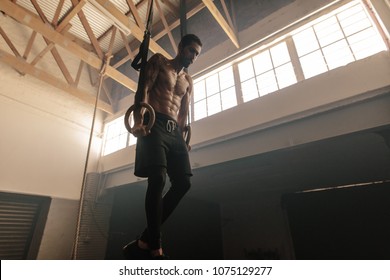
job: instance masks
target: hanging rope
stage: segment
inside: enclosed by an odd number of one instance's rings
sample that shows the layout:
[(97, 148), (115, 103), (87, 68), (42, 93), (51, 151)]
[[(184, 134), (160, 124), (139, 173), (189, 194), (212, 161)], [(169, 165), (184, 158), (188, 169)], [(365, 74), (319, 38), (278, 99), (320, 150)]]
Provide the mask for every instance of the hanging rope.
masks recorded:
[(78, 220), (77, 219), (76, 234), (72, 255), (72, 259), (77, 259), (78, 247), (80, 231), (81, 223), (81, 219), (84, 201), (85, 187), (87, 174), (87, 170), (89, 159), (90, 152), (92, 144), (93, 135), (97, 110), (98, 103), (100, 98), (100, 95), (105, 74), (108, 66), (113, 55), (106, 55), (103, 61), (99, 74), (100, 75), (98, 89), (94, 106), (94, 110), (92, 120), (91, 128), (89, 138), (85, 163), (82, 183), (81, 190), (79, 205)]
[(146, 67), (149, 48), (149, 44), (151, 35), (151, 30), (153, 15), (153, 0), (151, 0), (149, 9), (149, 13), (145, 30), (143, 40), (139, 48), (139, 52), (134, 59), (131, 65), (136, 70), (140, 72), (138, 82), (137, 90), (135, 94), (134, 100), (134, 104), (126, 111), (124, 121), (125, 126), (128, 131), (132, 134), (132, 128), (129, 120), (131, 113), (140, 108), (140, 107), (144, 107), (149, 113), (149, 121), (145, 129), (148, 133), (154, 124), (155, 118), (155, 114), (154, 110), (148, 103), (144, 102), (144, 91), (146, 83)]
[[(181, 37), (185, 36), (187, 33), (187, 20), (186, 15), (187, 11), (186, 4), (186, 0), (181, 0), (180, 3), (180, 29)], [(190, 111), (188, 111), (187, 119), (187, 123), (184, 129), (184, 137), (187, 147), (189, 147), (190, 142), (191, 138), (191, 134), (190, 115)], [(188, 69), (185, 69), (186, 73), (188, 73)]]

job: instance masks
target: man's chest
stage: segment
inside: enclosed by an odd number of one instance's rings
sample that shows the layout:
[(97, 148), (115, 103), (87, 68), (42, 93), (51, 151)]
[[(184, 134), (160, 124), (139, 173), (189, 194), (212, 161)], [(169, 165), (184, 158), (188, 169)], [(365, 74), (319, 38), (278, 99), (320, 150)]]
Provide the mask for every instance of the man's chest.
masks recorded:
[(159, 84), (163, 86), (166, 90), (180, 96), (184, 95), (188, 90), (189, 84), (187, 79), (186, 78), (185, 73), (181, 73), (177, 74), (176, 72), (168, 70), (164, 70), (159, 73), (159, 79), (158, 77)]

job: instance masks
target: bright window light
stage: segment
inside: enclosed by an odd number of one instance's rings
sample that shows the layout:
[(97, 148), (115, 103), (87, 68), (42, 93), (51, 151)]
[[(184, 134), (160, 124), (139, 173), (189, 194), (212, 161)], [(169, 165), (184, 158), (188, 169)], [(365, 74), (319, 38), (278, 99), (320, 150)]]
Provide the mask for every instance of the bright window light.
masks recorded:
[(194, 83), (194, 95), (193, 99), (194, 105), (194, 119), (195, 121), (220, 112), (224, 110), (228, 109), (237, 105), (237, 99), (234, 78), (233, 67), (229, 66), (203, 79), (199, 80)]
[(104, 156), (112, 153), (124, 148), (129, 145), (132, 145), (136, 143), (136, 138), (129, 134), (125, 127), (123, 116), (110, 122), (105, 125), (104, 142), (103, 152), (102, 155)]
[(335, 11), (316, 20), (317, 23), (292, 36), (295, 44), (305, 78), (309, 78), (352, 62), (369, 56), (387, 49), (376, 28), (370, 19), (369, 16), (361, 3), (357, 1), (353, 1), (349, 4), (340, 8)]
[(282, 42), (266, 50), (265, 50), (238, 64), (238, 67), (240, 75), (241, 86), (243, 101), (247, 102), (261, 96), (274, 92), (297, 82), (294, 70), (291, 61), (290, 56), (286, 42)]

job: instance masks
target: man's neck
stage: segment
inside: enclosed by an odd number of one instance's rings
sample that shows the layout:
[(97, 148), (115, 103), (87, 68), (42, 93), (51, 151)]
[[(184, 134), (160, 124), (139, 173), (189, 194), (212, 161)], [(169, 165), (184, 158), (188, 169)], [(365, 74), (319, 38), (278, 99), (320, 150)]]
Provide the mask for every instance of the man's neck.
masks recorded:
[(171, 64), (174, 69), (175, 69), (176, 73), (180, 73), (184, 68), (181, 64), (179, 59), (177, 58), (179, 57), (175, 57), (174, 59), (170, 61)]

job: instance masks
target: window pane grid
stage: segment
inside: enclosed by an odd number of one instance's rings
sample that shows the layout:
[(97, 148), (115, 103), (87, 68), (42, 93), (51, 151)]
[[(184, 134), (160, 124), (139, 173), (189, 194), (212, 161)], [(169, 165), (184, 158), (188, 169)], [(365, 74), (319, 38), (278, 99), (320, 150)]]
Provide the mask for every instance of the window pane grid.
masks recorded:
[[(353, 6), (332, 16), (325, 19), (293, 36), (294, 43), (296, 47), (300, 62), (305, 78), (309, 78), (335, 68), (343, 66), (358, 59), (361, 59), (386, 49), (385, 45), (376, 31), (365, 10), (360, 2), (356, 2)], [(314, 37), (318, 42), (314, 43)], [(319, 57), (321, 52), (323, 57)]]
[(193, 98), (194, 118), (195, 121), (220, 112), (224, 110), (228, 109), (237, 105), (237, 99), (236, 95), (234, 78), (233, 67), (230, 66), (206, 78), (194, 83), (194, 100)]
[(290, 55), (285, 41), (280, 43), (266, 50), (265, 50), (242, 62), (238, 65), (240, 76), (243, 101), (246, 102), (273, 92), (297, 82), (294, 70), (292, 66)]
[(136, 139), (131, 135), (129, 138), (129, 134), (124, 125), (123, 116), (110, 122), (105, 125), (105, 131), (103, 155), (104, 156), (124, 148), (130, 143), (135, 145)]

